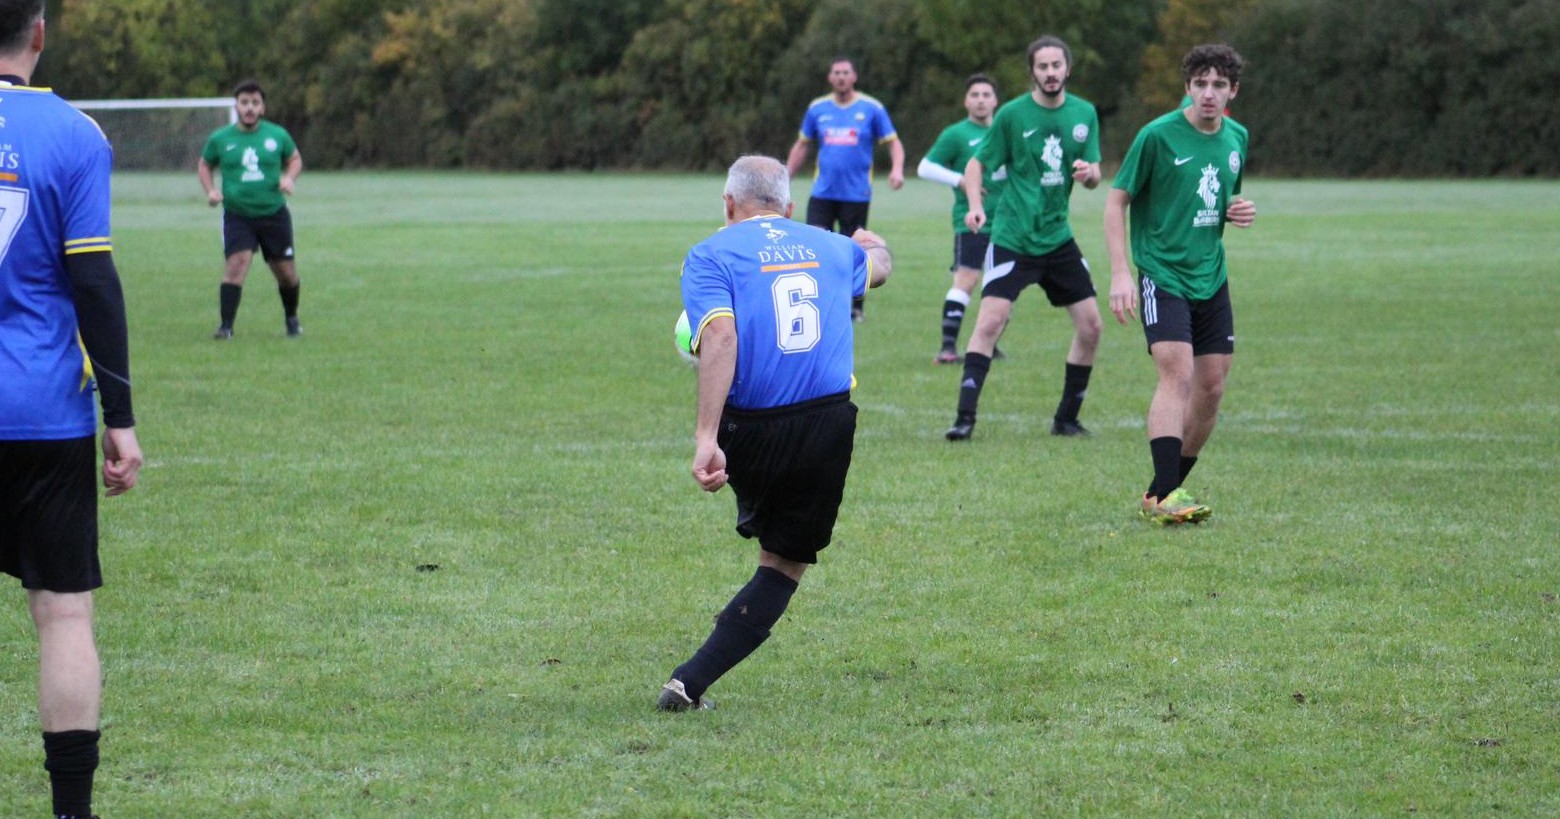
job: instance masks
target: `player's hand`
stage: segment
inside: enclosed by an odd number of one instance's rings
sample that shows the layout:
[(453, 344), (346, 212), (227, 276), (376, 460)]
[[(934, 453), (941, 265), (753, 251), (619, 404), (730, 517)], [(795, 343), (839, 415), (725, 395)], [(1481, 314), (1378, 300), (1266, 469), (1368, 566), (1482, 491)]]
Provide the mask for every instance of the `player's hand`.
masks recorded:
[(727, 483), (726, 457), (723, 451), (712, 442), (700, 442), (697, 446), (690, 472), (693, 477), (706, 492), (716, 492)]
[(889, 171), (888, 180), (889, 185), (892, 190), (897, 190), (901, 189), (904, 183), (904, 177), (902, 172)]
[(1123, 273), (1119, 274), (1113, 273), (1111, 281), (1110, 300), (1110, 308), (1118, 323), (1125, 325), (1129, 317), (1135, 320), (1137, 316), (1137, 291), (1130, 274)]
[(873, 245), (886, 247), (886, 241), (879, 235), (865, 228), (857, 228), (853, 233), (850, 238), (864, 248), (869, 248)]
[(1252, 201), (1239, 197), (1235, 197), (1231, 201), (1227, 209), (1226, 217), (1227, 221), (1236, 226), (1242, 228), (1250, 227), (1253, 223), (1256, 216), (1256, 206)]
[(215, 207), (223, 202), (223, 194), (220, 189), (215, 188), (208, 192), (208, 206)]
[(1076, 183), (1082, 184), (1090, 189), (1098, 183), (1099, 178), (1092, 164), (1082, 159), (1076, 159), (1072, 164), (1072, 176)]
[(965, 225), (971, 232), (978, 233), (986, 222), (986, 215), (983, 208), (979, 208), (971, 207), (964, 219)]
[(105, 428), (102, 439), (102, 449), (104, 457), (102, 472), (104, 485), (110, 497), (123, 494), (135, 486), (143, 461), (143, 457), (133, 428)]
[(294, 180), (285, 176), (280, 178), (278, 185), (280, 192), (285, 195), (292, 195), (294, 191)]

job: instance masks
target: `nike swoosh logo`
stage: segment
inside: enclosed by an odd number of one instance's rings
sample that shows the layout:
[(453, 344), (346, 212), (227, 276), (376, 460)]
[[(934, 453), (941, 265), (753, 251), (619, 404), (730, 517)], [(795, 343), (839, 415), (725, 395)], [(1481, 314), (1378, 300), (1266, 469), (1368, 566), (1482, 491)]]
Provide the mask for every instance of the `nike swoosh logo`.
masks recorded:
[(1174, 161), (1174, 166), (1179, 166), (1191, 161), (1194, 157), (1177, 157)]
[(978, 144), (982, 141), (982, 138), (975, 138), (968, 141), (969, 146), (974, 146)]
[(1039, 129), (1031, 129), (1023, 132), (1022, 136), (1025, 140), (1028, 138)]

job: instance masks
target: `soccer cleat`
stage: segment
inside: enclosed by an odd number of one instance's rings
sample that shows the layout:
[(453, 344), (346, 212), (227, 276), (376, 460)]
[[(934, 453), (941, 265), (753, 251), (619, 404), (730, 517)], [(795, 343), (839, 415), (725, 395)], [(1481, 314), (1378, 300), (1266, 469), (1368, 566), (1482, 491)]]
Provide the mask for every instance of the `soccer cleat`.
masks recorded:
[(1139, 517), (1145, 520), (1152, 520), (1158, 503), (1158, 498), (1149, 494), (1145, 493), (1140, 500)]
[(212, 337), (215, 340), (228, 340), (233, 338), (233, 328), (224, 325), (217, 328)]
[(968, 440), (972, 435), (975, 422), (975, 416), (960, 414), (945, 434), (945, 438), (950, 441)]
[(934, 363), (939, 364), (953, 364), (960, 363), (962, 359), (958, 354), (955, 348), (948, 347), (943, 349), (934, 357)]
[(1199, 523), (1211, 516), (1212, 510), (1207, 506), (1199, 503), (1183, 488), (1177, 488), (1155, 505), (1149, 519), (1156, 524), (1162, 526), (1186, 523)]
[(286, 330), (287, 337), (300, 337), (303, 333), (300, 322), (297, 316), (289, 316), (285, 318)]
[(1076, 419), (1071, 420), (1053, 420), (1053, 425), (1050, 432), (1054, 436), (1077, 436), (1086, 437), (1093, 434), (1081, 425)]
[(657, 708), (662, 711), (677, 712), (693, 710), (711, 710), (715, 707), (714, 702), (705, 697), (693, 698), (688, 695), (682, 682), (674, 678), (663, 685), (657, 701)]

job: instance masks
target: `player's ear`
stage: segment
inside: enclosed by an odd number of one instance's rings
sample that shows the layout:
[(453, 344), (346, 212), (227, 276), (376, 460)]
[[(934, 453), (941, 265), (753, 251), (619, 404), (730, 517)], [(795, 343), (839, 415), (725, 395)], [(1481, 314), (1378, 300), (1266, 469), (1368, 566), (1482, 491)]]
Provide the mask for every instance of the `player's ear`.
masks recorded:
[(44, 47), (45, 39), (45, 19), (41, 16), (34, 22), (30, 46), (30, 50), (34, 53), (41, 53)]
[(735, 205), (735, 201), (731, 195), (723, 193), (722, 197), (724, 202), (724, 217), (727, 224), (732, 224), (736, 221), (735, 217), (736, 213)]
[(794, 211), (794, 207), (795, 203), (794, 202), (788, 202), (786, 206), (783, 214), (785, 218), (790, 219)]

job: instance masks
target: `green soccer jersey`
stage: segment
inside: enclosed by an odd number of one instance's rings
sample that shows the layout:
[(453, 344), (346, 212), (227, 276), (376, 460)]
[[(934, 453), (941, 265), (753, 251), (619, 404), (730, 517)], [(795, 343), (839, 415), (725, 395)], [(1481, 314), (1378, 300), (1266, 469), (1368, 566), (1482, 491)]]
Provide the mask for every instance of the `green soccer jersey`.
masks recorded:
[(261, 119), (252, 131), (242, 131), (236, 123), (219, 129), (208, 138), (202, 153), (203, 160), (220, 172), (224, 209), (238, 215), (248, 217), (267, 216), (280, 210), (285, 205), (285, 196), (280, 192), (279, 183), (285, 165), (296, 150), (296, 145), (286, 130), (277, 124)]
[(1141, 275), (1147, 276), (1163, 291), (1190, 300), (1204, 300), (1214, 295), (1227, 279), (1222, 237), (1229, 200), (1240, 192), (1248, 142), (1247, 128), (1226, 116), (1218, 133), (1200, 133), (1179, 110), (1163, 115), (1142, 128), (1132, 144), (1112, 185), (1130, 195), (1130, 236), (1133, 259)]
[(1072, 163), (1080, 158), (1093, 164), (1100, 161), (1098, 114), (1092, 103), (1069, 93), (1056, 109), (1043, 108), (1030, 93), (1005, 103), (996, 114), (987, 137), (975, 154), (986, 168), (1007, 168), (1006, 186), (996, 209), (987, 208), (988, 217), (994, 222), (992, 242), (1020, 254), (1036, 256), (1047, 254), (1073, 238), (1068, 216), (1073, 185)]
[[(967, 118), (960, 122), (949, 126), (942, 131), (926, 156), (927, 160), (961, 174), (989, 131), (988, 127)], [(1002, 169), (986, 166), (983, 175), (983, 205), (988, 214), (993, 213), (1000, 200), (1006, 174)], [(955, 201), (952, 210), (952, 222), (955, 233), (969, 233), (964, 220), (969, 208), (968, 198), (962, 186), (954, 188)], [(988, 220), (980, 232), (989, 234), (992, 222)]]

